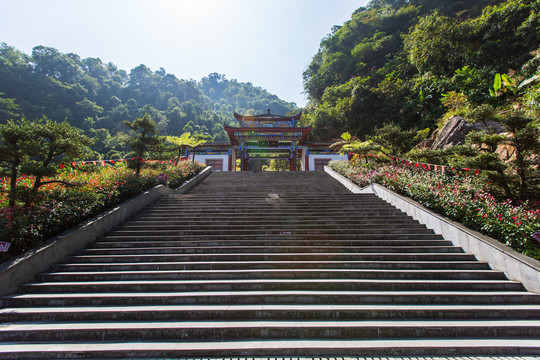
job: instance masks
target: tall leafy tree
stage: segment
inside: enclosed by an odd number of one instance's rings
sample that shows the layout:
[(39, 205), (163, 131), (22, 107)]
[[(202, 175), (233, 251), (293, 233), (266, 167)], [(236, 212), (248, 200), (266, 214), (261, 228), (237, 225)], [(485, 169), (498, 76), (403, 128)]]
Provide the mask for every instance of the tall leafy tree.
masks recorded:
[(0, 124), (5, 122), (9, 120), (18, 119), (21, 117), (20, 112), (20, 106), (16, 104), (15, 99), (11, 98), (3, 98), (0, 92)]
[(162, 145), (165, 139), (162, 137), (158, 136), (157, 131), (156, 124), (147, 113), (141, 118), (137, 118), (133, 122), (125, 121), (124, 124), (132, 131), (125, 140), (126, 145), (131, 149), (130, 156), (134, 156), (135, 160), (129, 163), (130, 167), (134, 168), (138, 176), (144, 164), (144, 159), (149, 151), (156, 151), (160, 145)]
[[(179, 137), (167, 136), (166, 141), (170, 142), (176, 149), (178, 151), (176, 160), (175, 161), (175, 166), (177, 165), (182, 154), (188, 147), (193, 149), (198, 146), (206, 142), (206, 140), (200, 139), (196, 137), (192, 137), (190, 132), (186, 132)], [(194, 161), (194, 156), (193, 159)]]
[(10, 180), (9, 201), (9, 206), (15, 205), (17, 190), (17, 180), (21, 164), (28, 160), (29, 156), (38, 151), (38, 142), (36, 142), (36, 129), (34, 125), (24, 119), (16, 122), (10, 120), (5, 124), (0, 124), (0, 176), (9, 176)]
[(34, 182), (26, 201), (26, 207), (30, 204), (37, 194), (40, 187), (46, 184), (59, 182), (68, 185), (72, 185), (58, 180), (50, 180), (44, 181), (45, 176), (51, 177), (55, 175), (59, 168), (58, 163), (77, 157), (81, 157), (89, 151), (89, 146), (93, 144), (93, 140), (83, 134), (81, 130), (70, 125), (66, 122), (59, 123), (45, 117), (37, 121), (32, 124), (32, 137), (30, 146), (26, 146), (27, 152), (26, 156), (31, 156), (31, 159), (21, 165), (21, 172), (35, 177)]

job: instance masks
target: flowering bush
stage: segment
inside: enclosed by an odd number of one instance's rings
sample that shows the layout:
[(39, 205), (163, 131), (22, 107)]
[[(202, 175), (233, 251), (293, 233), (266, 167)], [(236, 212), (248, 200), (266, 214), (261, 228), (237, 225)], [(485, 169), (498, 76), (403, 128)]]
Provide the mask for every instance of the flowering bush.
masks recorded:
[[(99, 167), (87, 165), (78, 169), (65, 168), (55, 179), (73, 185), (69, 186), (59, 183), (53, 183), (42, 186), (35, 202), (29, 208), (18, 204), (9, 208), (7, 194), (9, 187), (9, 179), (0, 177), (0, 241), (7, 241), (12, 243), (8, 254), (5, 258), (16, 255), (69, 228), (133, 196), (141, 193), (164, 181), (156, 178), (160, 174), (165, 174), (168, 179), (167, 185), (174, 188), (178, 186), (201, 170), (205, 167), (197, 162), (182, 161), (176, 166), (169, 166), (158, 163), (151, 164), (141, 170), (140, 177), (136, 175), (122, 163), (113, 166)], [(22, 198), (27, 193), (33, 182), (33, 177), (20, 177), (18, 181), (18, 192)]]
[(469, 227), (496, 239), (532, 257), (540, 258), (540, 250), (536, 242), (531, 235), (540, 231), (540, 211), (537, 205), (528, 203), (514, 204), (510, 200), (498, 199), (492, 195), (486, 183), (481, 176), (471, 175), (453, 172), (445, 173), (424, 170), (391, 163), (361, 166), (342, 161), (330, 162), (331, 167), (360, 186), (366, 186), (372, 183), (378, 183), (396, 192), (412, 198), (428, 208), (447, 216)]

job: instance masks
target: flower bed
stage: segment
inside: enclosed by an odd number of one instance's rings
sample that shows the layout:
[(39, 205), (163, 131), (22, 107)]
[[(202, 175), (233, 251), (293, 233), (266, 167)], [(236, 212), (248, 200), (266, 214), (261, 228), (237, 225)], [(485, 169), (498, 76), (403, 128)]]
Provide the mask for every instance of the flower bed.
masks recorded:
[[(8, 253), (3, 255), (3, 260), (21, 253), (91, 217), (96, 215), (113, 206), (147, 190), (158, 184), (163, 183), (163, 179), (155, 178), (160, 174), (165, 174), (168, 178), (166, 185), (173, 188), (180, 186), (183, 182), (202, 170), (205, 167), (197, 162), (182, 161), (176, 167), (156, 163), (144, 168), (138, 177), (122, 163), (114, 166), (98, 167), (87, 165), (78, 169), (65, 168), (54, 180), (60, 180), (76, 185), (68, 186), (57, 183), (45, 185), (41, 187), (36, 201), (29, 207), (24, 207), (20, 205), (9, 207), (6, 192), (9, 188), (9, 178), (0, 178), (0, 237), (0, 241), (12, 242)], [(27, 191), (33, 182), (33, 177), (21, 177), (18, 182), (22, 192)]]
[(344, 161), (337, 161), (329, 163), (333, 169), (361, 186), (366, 186), (372, 183), (378, 183), (396, 192), (411, 198), (428, 208), (436, 212), (447, 216), (470, 228), (483, 233), (500, 241), (529, 256), (540, 259), (540, 249), (532, 234), (540, 231), (540, 211), (535, 204), (525, 203), (517, 205), (508, 200), (498, 200), (490, 192), (484, 181), (479, 176), (456, 173), (445, 173), (405, 167), (400, 164), (384, 164), (365, 166), (356, 166)]

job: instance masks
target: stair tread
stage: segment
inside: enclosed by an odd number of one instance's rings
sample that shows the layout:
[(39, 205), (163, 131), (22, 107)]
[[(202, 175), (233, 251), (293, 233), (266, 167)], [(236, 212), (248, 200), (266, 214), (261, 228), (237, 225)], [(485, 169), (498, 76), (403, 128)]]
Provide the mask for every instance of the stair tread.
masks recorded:
[(540, 294), (531, 293), (526, 291), (425, 291), (317, 291), (295, 290), (277, 291), (220, 291), (164, 292), (105, 292), (79, 293), (75, 292), (65, 293), (53, 293), (37, 294), (31, 293), (7, 295), (6, 298), (49, 298), (53, 299), (61, 297), (67, 298), (72, 297), (87, 297), (91, 296), (107, 298), (108, 297), (124, 297), (128, 298), (139, 297), (165, 297), (224, 296), (230, 295), (241, 296), (266, 295), (305, 296), (315, 295), (330, 296), (353, 296), (362, 297), (383, 295), (386, 296), (428, 296), (432, 295), (441, 296), (496, 296), (500, 295), (509, 296), (515, 296), (540, 297)]
[(333, 304), (313, 305), (305, 304), (291, 305), (269, 304), (255, 304), (251, 305), (149, 305), (117, 306), (74, 306), (52, 307), (32, 307), (10, 308), (0, 309), (0, 314), (29, 313), (67, 313), (71, 312), (75, 313), (80, 312), (145, 312), (149, 311), (156, 312), (179, 311), (252, 311), (256, 310), (275, 311), (327, 311), (331, 310), (346, 311), (414, 311), (437, 310), (455, 311), (462, 310), (490, 310), (507, 311), (540, 310), (540, 304), (501, 305), (497, 304), (467, 305), (401, 305), (397, 304), (385, 305), (351, 305)]
[(215, 356), (230, 354), (236, 354), (240, 356), (249, 353), (275, 354), (287, 349), (294, 354), (302, 354), (315, 356), (319, 358), (323, 354), (339, 355), (344, 354), (353, 354), (357, 357), (359, 352), (364, 354), (369, 353), (381, 356), (410, 354), (414, 355), (425, 354), (434, 355), (460, 354), (460, 350), (464, 351), (466, 355), (470, 355), (471, 351), (480, 351), (484, 349), (492, 349), (487, 354), (492, 354), (496, 351), (507, 351), (514, 355), (532, 354), (540, 355), (540, 339), (491, 338), (481, 339), (457, 338), (455, 339), (419, 339), (361, 340), (311, 340), (307, 339), (299, 340), (280, 339), (276, 340), (230, 341), (213, 341), (195, 342), (191, 341), (153, 342), (138, 341), (110, 342), (103, 341), (97, 342), (62, 343), (39, 342), (33, 343), (0, 343), (0, 353), (9, 354), (16, 353), (41, 354), (72, 353), (77, 354), (83, 352), (89, 354), (96, 354), (113, 356), (120, 352), (136, 355), (149, 356), (162, 352), (170, 356), (177, 354), (205, 354)]
[[(258, 255), (267, 256), (277, 255), (282, 256), (299, 256), (303, 255), (308, 256), (310, 255), (315, 256), (328, 256), (332, 257), (339, 256), (344, 256), (349, 257), (352, 255), (359, 256), (370, 255), (374, 255), (374, 253), (357, 253), (325, 252), (320, 252), (316, 253), (312, 252), (298, 253), (283, 253), (227, 253), (221, 254), (217, 253), (175, 254), (136, 254), (137, 257), (149, 257), (162, 256), (166, 257), (181, 256), (187, 255), (188, 256), (221, 256), (225, 257), (232, 256), (254, 256)], [(388, 254), (394, 255), (399, 254), (406, 256), (428, 255), (433, 256), (449, 255), (459, 257), (464, 257), (473, 256), (473, 254), (467, 253), (405, 253), (393, 252)], [(105, 255), (94, 254), (90, 255), (77, 255), (71, 258), (108, 258), (113, 257), (110, 255)], [(114, 257), (120, 258), (125, 257), (131, 257), (135, 255), (123, 254), (116, 254)], [(386, 255), (386, 253), (376, 253), (376, 255)], [(395, 249), (400, 251), (400, 248)]]
[(421, 279), (417, 280), (401, 279), (398, 280), (394, 279), (341, 279), (336, 279), (248, 279), (226, 280), (208, 280), (204, 279), (196, 280), (132, 280), (110, 281), (90, 281), (78, 282), (74, 281), (58, 282), (42, 282), (25, 284), (33, 286), (68, 285), (78, 286), (89, 285), (126, 284), (185, 284), (204, 283), (211, 284), (215, 283), (219, 284), (232, 283), (238, 284), (242, 283), (247, 284), (276, 283), (297, 283), (301, 282), (308, 283), (334, 283), (338, 282), (347, 283), (394, 283), (398, 282), (403, 283), (424, 283), (428, 284), (435, 283), (457, 284), (464, 283), (487, 284), (501, 283), (502, 284), (521, 284), (517, 281), (511, 280), (425, 280)]
[(523, 286), (462, 249), (373, 194), (352, 194), (325, 173), (251, 173), (231, 174), (212, 174), (187, 194), (176, 194), (164, 197), (99, 238), (86, 249), (41, 273), (35, 281), (21, 286), (23, 293), (6, 296), (1, 299), (0, 358), (80, 358), (85, 357), (170, 358), (198, 356), (273, 355), (388, 355), (522, 354), (540, 354), (540, 339), (532, 337), (540, 333), (540, 294), (528, 293)]
[[(39, 275), (83, 275), (94, 274), (98, 275), (117, 274), (151, 274), (160, 273), (171, 274), (184, 273), (207, 274), (232, 273), (292, 273), (297, 274), (306, 272), (311, 273), (327, 272), (332, 273), (402, 273), (404, 270), (396, 269), (319, 269), (298, 269), (276, 268), (274, 269), (264, 269), (228, 270), (155, 270), (133, 271), (102, 271), (74, 272), (54, 272), (42, 273)], [(454, 274), (455, 273), (487, 273), (491, 274), (496, 273), (502, 273), (501, 271), (493, 270), (479, 270), (475, 269), (469, 270), (438, 269), (432, 270), (426, 269), (428, 270), (411, 269), (406, 271), (409, 273), (429, 273), (433, 272)]]
[(324, 321), (318, 320), (299, 320), (283, 321), (263, 320), (241, 321), (157, 321), (150, 322), (146, 321), (131, 321), (93, 322), (83, 323), (79, 322), (29, 323), (3, 323), (0, 329), (0, 333), (10, 331), (57, 331), (61, 329), (69, 330), (84, 329), (139, 329), (182, 328), (248, 328), (271, 327), (305, 328), (312, 327), (342, 327), (346, 328), (359, 327), (453, 327), (459, 326), (476, 328), (481, 327), (513, 327), (520, 326), (540, 327), (540, 320), (509, 319), (487, 320), (480, 320), (476, 319), (472, 321), (464, 320), (416, 320), (412, 321), (406, 320), (343, 320), (328, 320)]

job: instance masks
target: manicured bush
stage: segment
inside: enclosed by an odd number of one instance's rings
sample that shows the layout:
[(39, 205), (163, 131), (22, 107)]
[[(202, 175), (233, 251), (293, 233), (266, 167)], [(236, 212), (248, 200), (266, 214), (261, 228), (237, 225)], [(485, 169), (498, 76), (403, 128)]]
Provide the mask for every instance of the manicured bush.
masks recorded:
[(423, 168), (409, 167), (400, 164), (388, 163), (363, 165), (354, 165), (345, 161), (330, 162), (331, 167), (360, 186), (366, 186), (372, 183), (378, 183), (396, 192), (416, 200), (424, 206), (498, 240), (532, 257), (540, 259), (540, 250), (537, 242), (531, 235), (540, 231), (540, 211), (537, 204), (528, 202), (520, 203), (514, 203), (509, 200), (497, 198), (490, 192), (489, 184), (484, 181), (483, 177), (473, 174), (453, 172), (427, 171)]
[[(36, 199), (31, 206), (23, 207), (22, 201), (13, 206), (8, 206), (9, 179), (0, 177), (0, 241), (12, 242), (8, 255), (4, 255), (4, 259), (13, 256), (29, 249), (39, 244), (45, 240), (119, 203), (145, 191), (163, 182), (155, 176), (165, 174), (169, 179), (165, 185), (173, 188), (177, 187), (203, 169), (203, 165), (196, 162), (183, 161), (176, 166), (152, 163), (142, 169), (139, 177), (123, 163), (101, 167), (86, 165), (76, 169), (66, 168), (54, 179), (71, 184), (71, 187), (61, 183), (53, 183), (42, 186)], [(34, 177), (26, 176), (18, 178), (18, 192), (22, 199), (32, 185)]]

